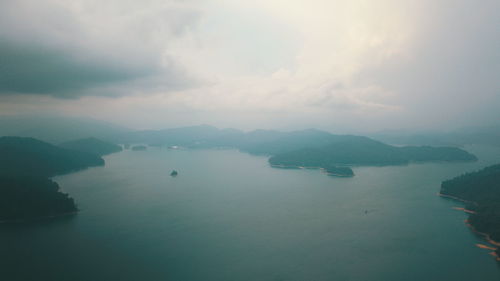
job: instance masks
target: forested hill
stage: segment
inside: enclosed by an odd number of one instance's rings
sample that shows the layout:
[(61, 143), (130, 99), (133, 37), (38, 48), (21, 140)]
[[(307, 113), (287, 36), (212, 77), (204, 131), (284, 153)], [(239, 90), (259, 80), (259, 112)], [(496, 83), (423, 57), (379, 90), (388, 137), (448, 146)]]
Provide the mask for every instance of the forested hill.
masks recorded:
[(101, 156), (121, 151), (122, 150), (121, 146), (94, 138), (86, 138), (74, 140), (62, 143), (58, 146), (68, 149), (80, 151), (97, 155)]
[(292, 151), (277, 154), (270, 158), (269, 162), (273, 165), (296, 166), (325, 167), (333, 165), (391, 165), (406, 164), (410, 162), (439, 161), (444, 161), (448, 162), (457, 161), (474, 161), (478, 159), (475, 156), (459, 148), (451, 147), (442, 147), (416, 146), (398, 147), (385, 144), (365, 137), (353, 136), (345, 136), (336, 140), (332, 140), (327, 146), (304, 148)]
[(56, 175), (104, 164), (104, 160), (96, 155), (78, 151), (61, 148), (32, 138), (14, 137), (0, 137), (0, 222), (23, 221), (44, 218), (73, 213), (77, 210), (74, 200), (59, 190), (58, 184), (47, 178)]
[(77, 208), (74, 200), (65, 193), (59, 191), (59, 185), (48, 178), (27, 176), (25, 177), (16, 177), (0, 176), (0, 222), (7, 221), (23, 221), (41, 218), (46, 218), (76, 212)]
[(58, 174), (62, 174), (92, 166), (104, 165), (104, 161), (101, 157), (91, 154), (83, 152), (61, 148), (32, 138), (14, 137), (0, 137), (0, 176), (5, 175), (11, 176), (18, 175), (26, 175), (46, 177), (50, 177)]
[[(492, 240), (500, 241), (500, 164), (487, 167), (479, 171), (468, 173), (443, 182), (441, 186), (441, 194), (455, 197), (472, 202), (466, 207), (476, 213), (470, 213), (469, 222), (477, 231), (488, 234)], [(500, 256), (500, 249), (496, 249), (497, 256)]]

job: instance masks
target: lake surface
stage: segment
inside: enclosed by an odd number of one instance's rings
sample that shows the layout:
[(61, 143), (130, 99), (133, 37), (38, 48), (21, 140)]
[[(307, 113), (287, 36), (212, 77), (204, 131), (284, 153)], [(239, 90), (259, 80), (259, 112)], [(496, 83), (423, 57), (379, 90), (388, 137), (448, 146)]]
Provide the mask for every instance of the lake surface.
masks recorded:
[[(500, 269), (487, 250), (476, 247), (475, 243), (485, 243), (464, 225), (465, 213), (452, 209), (461, 204), (436, 196), (442, 180), (500, 161), (500, 150), (480, 147), (467, 147), (481, 159), (475, 163), (442, 164), (437, 163), (384, 167), (357, 167), (353, 178), (330, 177), (317, 170), (288, 170), (269, 167), (266, 157), (250, 155), (233, 150), (172, 150), (151, 148), (146, 151), (125, 151), (105, 157), (106, 165), (54, 178), (76, 200), (82, 212), (72, 217), (23, 225), (0, 225), (0, 280), (26, 280), (111, 281), (116, 280), (219, 281), (298, 280), (302, 281), (345, 280), (388, 281), (431, 280), (500, 280)], [(174, 179), (168, 175), (173, 168), (180, 172)]]

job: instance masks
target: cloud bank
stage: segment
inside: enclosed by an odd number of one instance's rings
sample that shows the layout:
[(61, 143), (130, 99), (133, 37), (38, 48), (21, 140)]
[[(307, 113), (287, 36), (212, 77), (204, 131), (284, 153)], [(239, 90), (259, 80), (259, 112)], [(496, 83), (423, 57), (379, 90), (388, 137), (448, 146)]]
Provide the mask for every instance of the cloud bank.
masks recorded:
[(96, 117), (141, 128), (186, 125), (203, 123), (244, 128), (269, 127), (287, 128), (314, 127), (339, 131), (372, 130), (406, 127), (456, 127), (500, 120), (500, 83), (497, 77), (500, 72), (500, 18), (496, 13), (500, 7), (499, 1), (487, 0), (478, 3), (462, 0), (431, 1), (427, 0), (338, 1), (258, 0), (249, 2), (227, 0), (157, 1), (3, 1), (0, 5), (0, 87), (1, 111), (7, 115), (14, 112), (51, 111), (67, 114)]
[(164, 91), (186, 87), (194, 82), (173, 58), (164, 53), (166, 46), (197, 21), (199, 14), (195, 8), (173, 1), (63, 1), (53, 0), (41, 1), (19, 0), (8, 0), (0, 2), (0, 55), (2, 62), (0, 69), (0, 94), (38, 94), (69, 98), (85, 95), (125, 95), (133, 91), (140, 91), (158, 88)]

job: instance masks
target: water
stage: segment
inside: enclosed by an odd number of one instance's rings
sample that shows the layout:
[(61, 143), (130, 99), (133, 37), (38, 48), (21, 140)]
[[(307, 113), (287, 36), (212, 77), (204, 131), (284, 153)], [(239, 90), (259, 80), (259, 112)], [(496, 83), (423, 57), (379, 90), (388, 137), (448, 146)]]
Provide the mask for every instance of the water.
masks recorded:
[[(125, 151), (105, 157), (107, 165), (55, 178), (62, 188), (77, 200), (81, 212), (74, 217), (25, 225), (1, 225), (0, 230), (0, 280), (50, 280), (93, 281), (128, 280), (215, 281), (298, 280), (305, 281), (340, 280), (394, 281), (423, 280), (500, 280), (499, 268), (487, 250), (474, 246), (483, 241), (464, 226), (465, 213), (451, 209), (459, 203), (435, 196), (442, 180), (500, 161), (500, 151), (481, 147), (469, 147), (482, 159), (475, 163), (441, 164), (437, 163), (390, 167), (362, 167), (354, 169), (355, 178), (331, 178), (317, 170), (287, 170), (270, 168), (265, 157), (249, 155), (232, 150), (171, 150), (151, 148), (147, 151)], [(168, 175), (173, 168), (179, 171), (179, 176), (173, 178)]]

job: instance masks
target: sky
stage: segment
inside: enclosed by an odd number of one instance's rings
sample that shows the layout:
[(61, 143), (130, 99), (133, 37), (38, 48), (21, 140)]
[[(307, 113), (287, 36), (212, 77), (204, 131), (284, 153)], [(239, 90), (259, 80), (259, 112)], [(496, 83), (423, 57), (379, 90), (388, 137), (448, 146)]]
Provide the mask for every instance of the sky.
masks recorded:
[(362, 132), (398, 129), (448, 129), (469, 126), (498, 124), (500, 118), (500, 0), (377, 0), (260, 0), (248, 1), (226, 0), (0, 0), (0, 115), (37, 114), (55, 114), (99, 119), (138, 129), (153, 129), (203, 124), (244, 129), (266, 128), (287, 129), (317, 128), (337, 132)]

